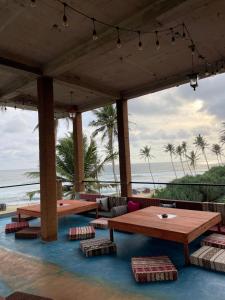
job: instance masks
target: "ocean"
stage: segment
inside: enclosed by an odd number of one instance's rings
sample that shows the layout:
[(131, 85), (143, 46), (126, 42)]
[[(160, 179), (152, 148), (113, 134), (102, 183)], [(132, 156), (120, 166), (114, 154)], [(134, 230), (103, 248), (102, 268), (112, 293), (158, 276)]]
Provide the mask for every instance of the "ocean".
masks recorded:
[[(29, 202), (29, 197), (27, 196), (27, 192), (39, 190), (39, 184), (28, 186), (22, 186), (2, 188), (6, 186), (17, 185), (31, 183), (35, 183), (39, 182), (39, 178), (30, 178), (27, 176), (27, 172), (38, 171), (33, 169), (31, 170), (19, 169), (21, 170), (0, 170), (0, 203), (6, 203), (9, 205), (20, 205)], [(155, 183), (164, 182), (168, 182), (176, 178), (170, 162), (164, 162), (162, 163), (152, 163), (151, 168), (153, 175)], [(132, 181), (147, 182), (152, 182), (147, 163), (139, 163), (135, 164), (132, 164)], [(98, 180), (106, 180), (113, 181), (112, 169), (110, 165), (107, 165)], [(141, 184), (133, 184), (132, 187), (140, 191), (144, 190), (146, 187), (153, 188), (153, 185), (148, 185), (143, 183)], [(178, 178), (184, 176), (180, 163), (175, 162), (175, 167), (177, 174)], [(197, 168), (197, 173), (200, 174), (206, 171), (206, 164), (199, 164)], [(111, 188), (107, 189), (102, 189), (101, 192), (109, 194), (115, 191)], [(31, 203), (39, 201), (39, 194), (36, 194)], [(119, 170), (117, 165), (116, 171), (118, 180), (119, 180)], [(186, 166), (186, 172), (188, 172), (188, 168)], [(157, 187), (161, 187), (158, 184)]]

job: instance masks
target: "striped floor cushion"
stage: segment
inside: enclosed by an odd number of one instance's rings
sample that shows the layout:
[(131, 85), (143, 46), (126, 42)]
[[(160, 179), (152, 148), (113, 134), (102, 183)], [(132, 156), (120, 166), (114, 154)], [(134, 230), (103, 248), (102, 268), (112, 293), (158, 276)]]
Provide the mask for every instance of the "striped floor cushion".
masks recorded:
[(178, 272), (177, 270), (169, 258), (170, 257), (164, 256), (158, 256), (156, 257), (133, 257), (131, 260), (131, 264), (134, 277), (137, 282), (146, 282), (163, 281), (176, 280), (178, 276)]
[(84, 226), (80, 227), (74, 227), (69, 229), (69, 240), (78, 240), (87, 239), (91, 239), (95, 237), (95, 230), (93, 226)]
[(225, 226), (220, 226), (220, 233), (218, 227), (219, 226), (214, 226), (210, 228), (209, 231), (212, 232), (216, 233), (225, 234)]
[(97, 219), (96, 219), (90, 222), (90, 226), (91, 224), (94, 228), (101, 229), (107, 229), (108, 227), (108, 219), (106, 218), (99, 218)]
[(191, 264), (192, 264), (217, 271), (224, 272), (225, 272), (225, 250), (223, 249), (207, 246), (202, 246), (200, 249), (195, 252), (190, 256), (190, 260)]
[(6, 224), (5, 229), (5, 233), (13, 233), (25, 228), (28, 228), (29, 227), (29, 223), (27, 222), (16, 222), (14, 223)]
[(39, 237), (41, 233), (41, 228), (37, 226), (33, 227), (31, 227), (20, 230), (15, 233), (15, 238), (18, 239), (35, 239)]
[(225, 249), (225, 236), (220, 234), (214, 233), (210, 235), (202, 240), (201, 245), (204, 246), (204, 245), (213, 247)]
[(101, 255), (107, 254), (116, 253), (117, 250), (116, 245), (115, 243), (107, 239), (93, 239), (91, 240), (85, 241), (81, 241), (80, 243), (80, 247), (82, 251), (86, 256), (87, 257)]

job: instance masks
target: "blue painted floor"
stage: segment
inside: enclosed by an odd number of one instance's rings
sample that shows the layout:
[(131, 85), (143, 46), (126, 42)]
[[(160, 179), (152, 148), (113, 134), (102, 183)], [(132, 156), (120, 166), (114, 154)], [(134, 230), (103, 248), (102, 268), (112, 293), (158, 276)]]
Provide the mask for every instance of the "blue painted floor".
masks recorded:
[[(200, 299), (209, 300), (225, 300), (225, 274), (214, 272), (192, 266), (184, 267), (183, 248), (180, 244), (150, 238), (140, 235), (130, 234), (115, 232), (115, 239), (118, 249), (117, 255), (85, 258), (79, 249), (79, 241), (67, 241), (67, 235), (69, 227), (84, 225), (88, 223), (90, 219), (83, 216), (69, 216), (59, 220), (59, 237), (58, 241), (49, 243), (44, 243), (39, 240), (15, 240), (14, 234), (5, 235), (4, 230), (5, 224), (11, 221), (8, 217), (0, 219), (0, 246), (25, 254), (27, 254), (45, 261), (53, 263), (57, 265), (64, 270), (69, 271), (79, 276), (96, 280), (103, 284), (110, 285), (117, 289), (130, 292), (134, 292), (157, 299), (180, 300), (202, 300)], [(130, 266), (130, 261), (132, 256), (141, 256), (143, 255), (168, 255), (172, 260), (178, 269), (179, 273), (179, 277), (177, 281), (145, 284), (137, 284), (133, 278)], [(96, 230), (96, 238), (109, 237), (108, 230)], [(200, 239), (191, 244), (191, 253), (200, 247)], [(7, 295), (8, 289), (7, 283), (0, 281), (0, 289)], [(30, 223), (33, 224), (38, 224), (38, 219)]]

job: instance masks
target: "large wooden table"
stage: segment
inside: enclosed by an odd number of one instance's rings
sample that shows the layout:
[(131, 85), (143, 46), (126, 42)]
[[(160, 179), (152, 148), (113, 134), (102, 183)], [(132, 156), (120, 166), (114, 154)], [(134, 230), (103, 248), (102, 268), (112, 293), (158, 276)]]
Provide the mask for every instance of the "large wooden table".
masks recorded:
[[(189, 243), (198, 237), (212, 227), (216, 225), (220, 226), (221, 218), (221, 213), (198, 211), (180, 209), (170, 208), (165, 208), (153, 206), (143, 209), (110, 219), (108, 223), (109, 227), (111, 240), (113, 241), (113, 229), (128, 232), (137, 233), (157, 238), (183, 243), (184, 249), (185, 263), (189, 265)], [(175, 215), (175, 217), (165, 219), (161, 218), (161, 214), (168, 214)]]
[[(65, 215), (80, 213), (92, 210), (96, 210), (96, 219), (98, 216), (98, 204), (95, 202), (86, 201), (78, 200), (58, 200), (57, 203), (57, 215), (58, 217), (67, 216)], [(20, 221), (21, 214), (22, 215), (24, 215), (34, 217), (41, 217), (41, 213), (40, 204), (36, 204), (38, 205), (33, 205), (17, 208), (17, 213)]]

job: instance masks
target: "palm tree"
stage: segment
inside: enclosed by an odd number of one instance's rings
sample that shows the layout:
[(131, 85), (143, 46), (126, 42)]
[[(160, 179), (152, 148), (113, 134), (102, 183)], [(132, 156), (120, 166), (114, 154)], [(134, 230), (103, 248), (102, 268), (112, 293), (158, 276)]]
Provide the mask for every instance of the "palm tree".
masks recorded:
[(208, 146), (208, 144), (203, 136), (199, 134), (200, 135), (196, 136), (194, 143), (194, 144), (197, 148), (201, 150), (206, 162), (208, 169), (209, 171), (209, 166), (207, 158), (205, 151), (205, 150)]
[(189, 164), (187, 158), (187, 142), (185, 141), (183, 141), (181, 145), (183, 150), (183, 154), (185, 161), (186, 165), (187, 165), (191, 175), (192, 175), (192, 172)]
[(173, 144), (169, 143), (166, 145), (165, 144), (165, 149), (164, 151), (169, 153), (170, 155), (171, 162), (175, 175), (176, 179), (177, 177), (177, 176), (173, 160), (173, 156), (175, 153), (175, 146)]
[(196, 176), (196, 170), (197, 160), (199, 159), (199, 155), (197, 155), (197, 153), (193, 151), (192, 150), (188, 156), (188, 154), (186, 155), (187, 157), (190, 161), (190, 165), (193, 169)]
[(213, 144), (212, 147), (211, 151), (217, 156), (218, 163), (220, 166), (220, 164), (219, 157), (220, 159), (222, 164), (221, 155), (222, 157), (222, 147), (218, 144)]
[(225, 144), (225, 122), (222, 122), (222, 127), (223, 125), (224, 129), (223, 128), (220, 132), (220, 140), (223, 146), (223, 144)]
[[(97, 120), (93, 120), (89, 125), (97, 129), (93, 132), (93, 137), (98, 136), (96, 135), (102, 134), (102, 138), (101, 136), (102, 141), (103, 141), (107, 140), (107, 144), (106, 149), (108, 153), (108, 154), (111, 158), (112, 168), (114, 179), (115, 182), (117, 182), (116, 170), (115, 165), (115, 160), (117, 157), (117, 152), (115, 152), (114, 147), (114, 140), (117, 135), (118, 135), (117, 126), (117, 113), (116, 109), (114, 105), (108, 105), (93, 111), (94, 114)], [(116, 184), (116, 189), (118, 195), (118, 188)]]
[(185, 177), (185, 171), (183, 163), (183, 158), (182, 160), (183, 155), (184, 151), (183, 153), (183, 149), (182, 145), (178, 145), (176, 148), (176, 153), (179, 157), (183, 171)]
[[(99, 184), (96, 180), (103, 169), (105, 163), (112, 159), (109, 157), (105, 157), (104, 159), (100, 159), (97, 151), (97, 147), (96, 143), (93, 138), (88, 143), (87, 137), (83, 136), (84, 163), (84, 172), (85, 180), (89, 180), (94, 182), (88, 182), (86, 185), (87, 192), (99, 190)], [(74, 152), (73, 137), (71, 133), (65, 137), (60, 139), (56, 147), (56, 168), (58, 176), (63, 180), (70, 182), (74, 182)], [(75, 190), (74, 188), (64, 195), (74, 198), (75, 196)], [(39, 177), (39, 172), (30, 172), (26, 174), (31, 177)]]
[(151, 147), (146, 145), (147, 146), (145, 146), (141, 149), (140, 150), (140, 156), (146, 160), (147, 160), (148, 164), (149, 172), (151, 176), (153, 184), (154, 184), (154, 189), (155, 187), (155, 185), (153, 175), (152, 173), (150, 161), (153, 157), (151, 153)]

